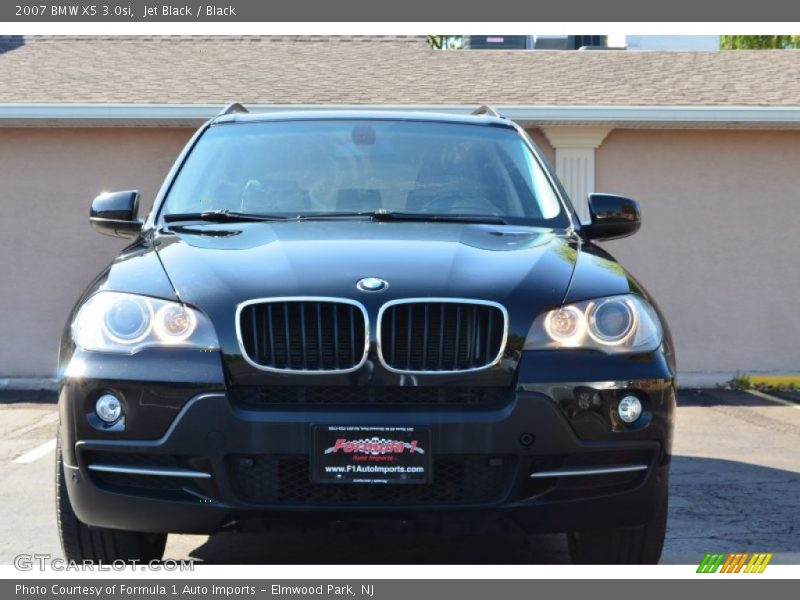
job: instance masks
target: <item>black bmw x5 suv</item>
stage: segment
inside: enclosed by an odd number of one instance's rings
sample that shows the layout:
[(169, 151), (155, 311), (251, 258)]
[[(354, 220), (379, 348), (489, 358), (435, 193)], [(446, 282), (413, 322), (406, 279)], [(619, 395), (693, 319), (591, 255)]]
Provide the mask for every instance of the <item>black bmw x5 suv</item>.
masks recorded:
[(641, 223), (636, 201), (597, 193), (589, 197), (590, 223), (581, 223), (560, 184), (522, 128), (484, 108), (469, 116), (371, 112), (250, 113), (234, 104), (199, 129), (175, 163), (144, 222), (137, 218), (138, 192), (105, 193), (92, 202), (90, 221), (97, 230), (133, 241), (90, 285), (71, 313), (60, 346), (60, 428), (57, 464), (58, 523), (66, 558), (99, 561), (160, 559), (168, 533), (212, 533), (226, 527), (368, 519), (423, 521), (452, 519), (471, 528), (488, 519), (529, 530), (567, 532), (571, 557), (578, 562), (657, 562), (665, 534), (675, 387), (674, 355), (668, 330), (648, 292), (594, 241), (632, 235)]

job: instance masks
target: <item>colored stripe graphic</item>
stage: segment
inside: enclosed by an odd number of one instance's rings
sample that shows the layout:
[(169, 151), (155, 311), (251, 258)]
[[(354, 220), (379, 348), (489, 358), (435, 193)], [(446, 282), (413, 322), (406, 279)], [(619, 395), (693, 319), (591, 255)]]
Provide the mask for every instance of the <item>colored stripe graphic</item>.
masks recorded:
[(743, 553), (741, 559), (736, 566), (735, 570), (732, 572), (738, 573), (740, 572), (745, 562), (749, 556), (749, 554), (747, 553)]
[(773, 556), (773, 554), (772, 553), (768, 553), (765, 558), (759, 570), (759, 573), (763, 573)]
[(763, 573), (773, 556), (773, 553), (756, 553), (738, 552), (725, 554), (719, 553), (709, 553), (705, 554), (696, 571), (698, 573), (723, 573), (727, 574), (736, 573)]
[(753, 555), (753, 557), (744, 571), (746, 573), (763, 573), (773, 556), (773, 553), (758, 553)]
[(697, 570), (698, 573), (716, 573), (725, 558), (725, 554), (706, 554)]
[(736, 554), (728, 554), (728, 555), (723, 564), (719, 572), (722, 573), (730, 572), (731, 569), (738, 559), (740, 555)]
[(705, 572), (705, 568), (710, 559), (711, 554), (706, 553), (708, 554), (705, 554), (698, 567), (696, 571), (698, 573), (703, 573)]
[(756, 561), (758, 559), (759, 555), (758, 553), (754, 553), (750, 561), (744, 571), (746, 573), (750, 573), (751, 569)]

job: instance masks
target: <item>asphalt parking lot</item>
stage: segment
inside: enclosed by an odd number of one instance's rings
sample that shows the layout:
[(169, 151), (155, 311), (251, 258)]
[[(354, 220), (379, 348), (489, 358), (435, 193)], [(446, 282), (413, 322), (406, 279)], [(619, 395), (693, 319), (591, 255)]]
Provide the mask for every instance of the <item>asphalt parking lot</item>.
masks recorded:
[[(697, 564), (706, 552), (762, 551), (774, 553), (773, 563), (800, 564), (800, 396), (789, 394), (764, 397), (744, 392), (721, 390), (685, 390), (680, 393), (672, 469), (669, 526), (662, 563)], [(190, 558), (209, 563), (257, 563), (268, 564), (341, 563), (432, 564), (441, 563), (568, 563), (565, 541), (561, 535), (533, 536), (502, 532), (465, 535), (397, 532), (377, 536), (365, 531), (320, 534), (223, 533), (212, 536), (170, 536), (166, 553), (167, 558)], [(61, 555), (56, 528), (53, 487), (53, 460), (57, 414), (51, 394), (2, 392), (0, 396), (0, 527), (0, 564), (9, 564), (18, 553)]]

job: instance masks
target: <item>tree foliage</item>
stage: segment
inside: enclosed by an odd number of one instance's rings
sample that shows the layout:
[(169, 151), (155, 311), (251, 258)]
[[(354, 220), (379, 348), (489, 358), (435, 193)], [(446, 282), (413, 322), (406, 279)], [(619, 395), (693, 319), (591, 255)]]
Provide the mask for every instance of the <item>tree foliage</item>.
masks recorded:
[(720, 42), (720, 46), (722, 50), (779, 49), (796, 49), (800, 48), (800, 35), (765, 35), (759, 36), (755, 35), (735, 35), (731, 36), (721, 36)]
[(433, 49), (462, 49), (464, 46), (464, 36), (444, 35), (428, 35), (427, 40)]

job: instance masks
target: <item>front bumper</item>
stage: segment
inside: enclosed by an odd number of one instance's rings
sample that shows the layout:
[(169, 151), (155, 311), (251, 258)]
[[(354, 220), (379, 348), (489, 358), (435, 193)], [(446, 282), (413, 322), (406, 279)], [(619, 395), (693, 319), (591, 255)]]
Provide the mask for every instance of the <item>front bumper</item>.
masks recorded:
[[(89, 525), (139, 531), (185, 533), (211, 533), (226, 525), (254, 519), (283, 522), (294, 517), (304, 521), (347, 518), (414, 519), (453, 517), (473, 521), (483, 518), (509, 518), (528, 531), (561, 531), (642, 524), (651, 518), (667, 486), (674, 390), (671, 379), (657, 379), (613, 383), (518, 386), (507, 405), (484, 410), (381, 410), (364, 408), (287, 410), (242, 407), (231, 401), (224, 389), (197, 394), (184, 404), (161, 437), (145, 440), (111, 435), (83, 436), (75, 425), (63, 429), (68, 492), (76, 516)], [(311, 484), (308, 475), (312, 425), (343, 425), (417, 426), (431, 428), (434, 478), (433, 484), (408, 486)], [(610, 396), (633, 385), (647, 397), (651, 413), (648, 427), (638, 431), (600, 431), (596, 414), (582, 420), (568, 410), (570, 390), (593, 389)], [(85, 407), (85, 387), (68, 385), (62, 388), (62, 418), (81, 420), (83, 408), (71, 411), (63, 407)], [(647, 466), (644, 470), (577, 476), (556, 473), (634, 464)], [(182, 476), (135, 475), (129, 469), (172, 470)], [(91, 465), (118, 465), (122, 472), (95, 471)], [(557, 474), (531, 478), (531, 473)]]

